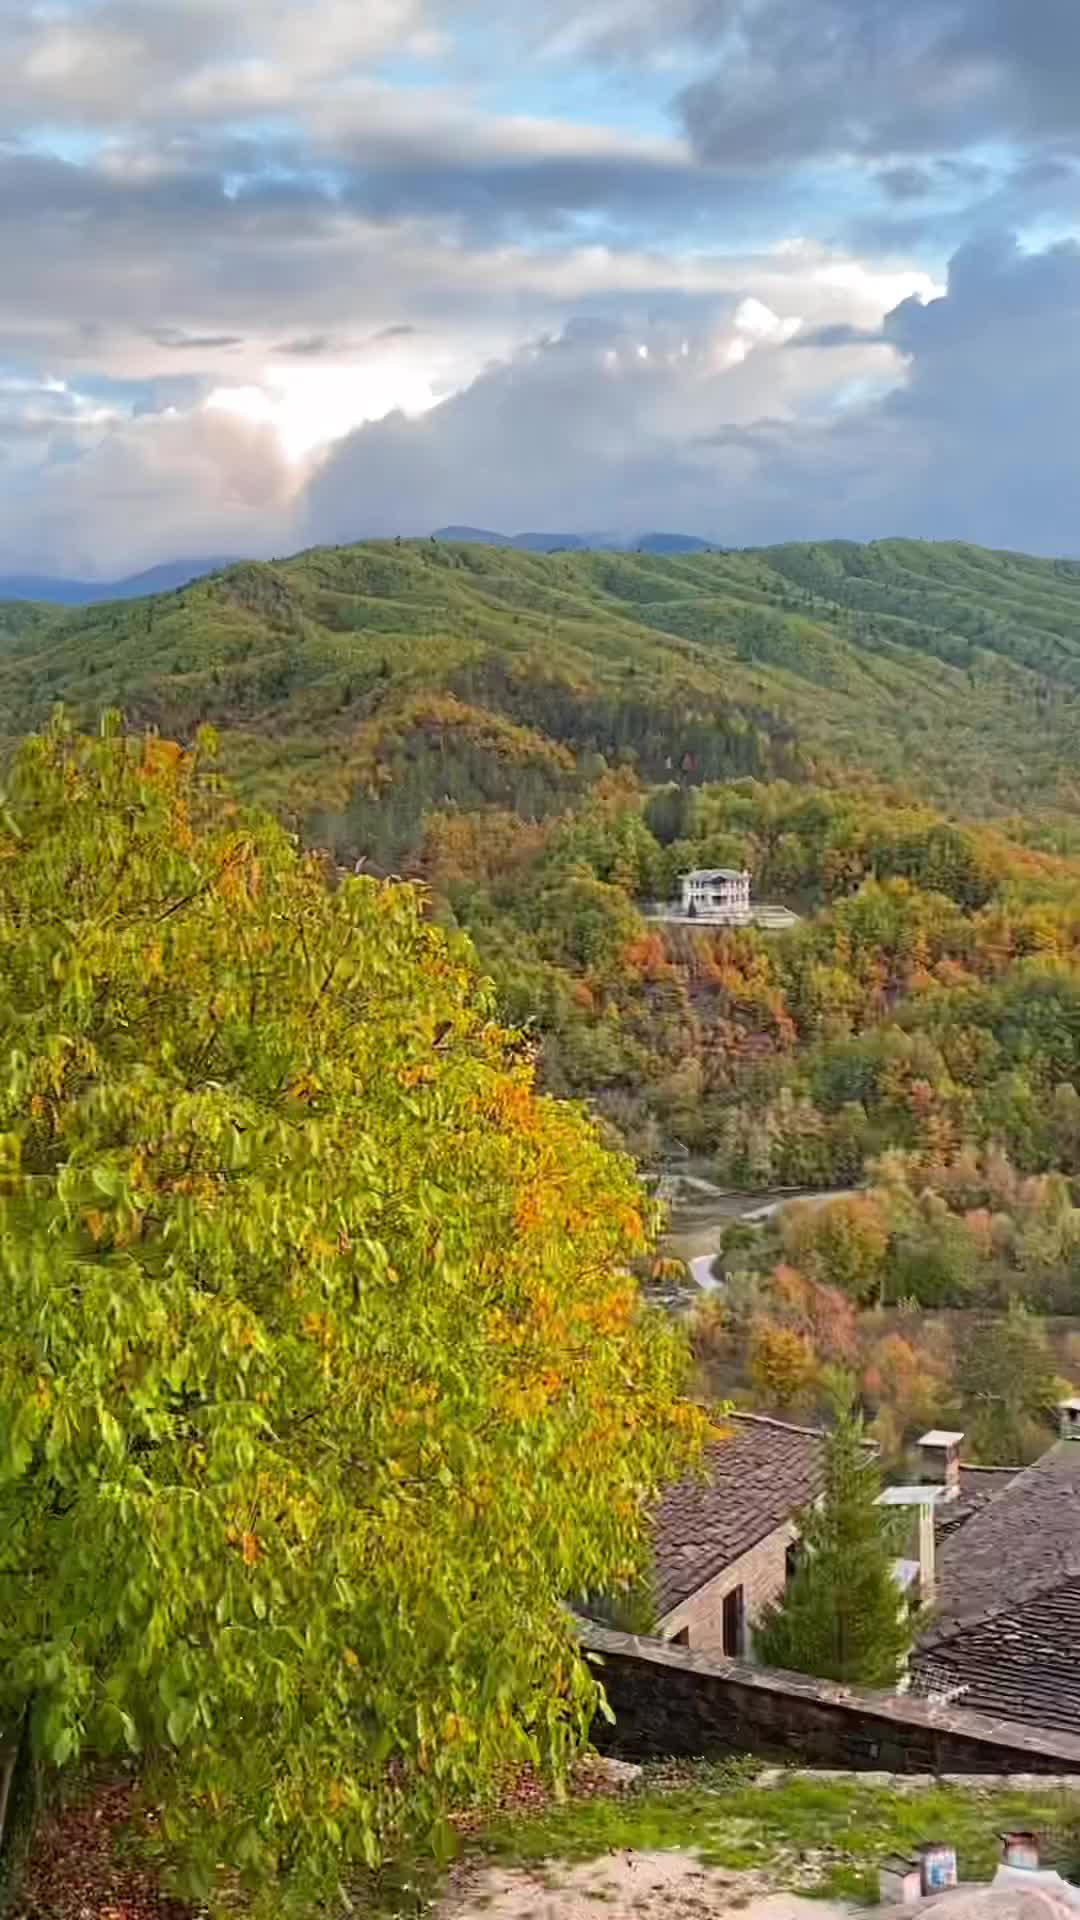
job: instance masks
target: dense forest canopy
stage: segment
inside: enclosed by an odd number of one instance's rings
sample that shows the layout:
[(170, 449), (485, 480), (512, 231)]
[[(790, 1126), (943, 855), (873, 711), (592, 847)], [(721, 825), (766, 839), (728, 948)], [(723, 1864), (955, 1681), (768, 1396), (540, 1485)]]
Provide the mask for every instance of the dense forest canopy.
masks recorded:
[[(1080, 1302), (1073, 1182), (1080, 1174), (1080, 566), (947, 544), (888, 541), (676, 556), (588, 552), (542, 555), (431, 541), (314, 551), (280, 563), (238, 565), (168, 595), (77, 610), (0, 606), (0, 694), (12, 740), (61, 701), (83, 722), (115, 703), (135, 722), (190, 741), (205, 721), (220, 728), (223, 767), (329, 864), (424, 882), (433, 920), (470, 935), (503, 1017), (531, 1030), (545, 1089), (582, 1098), (647, 1170), (688, 1149), (716, 1180), (744, 1189), (873, 1187), (885, 1243), (856, 1283), (843, 1221), (826, 1248), (774, 1246), (770, 1255), (801, 1284), (836, 1287), (857, 1313), (1003, 1311), (1010, 1299), (1060, 1316)], [(769, 1404), (814, 1404), (838, 1364), (860, 1373), (868, 1406), (901, 1446), (925, 1401), (901, 1384), (907, 1363), (893, 1346), (882, 1363), (862, 1321), (855, 1348), (818, 1337), (768, 1270), (755, 1309), (704, 1341), (706, 1366)], [(788, 930), (677, 925), (654, 915), (689, 866), (748, 866), (756, 895), (799, 916)], [(1065, 1355), (1061, 1343), (1011, 1414), (962, 1393), (954, 1363), (922, 1352), (921, 1373), (980, 1424), (985, 1453), (1033, 1446)]]
[[(985, 811), (1076, 806), (1078, 789), (1071, 753), (1080, 696), (1080, 567), (950, 545), (892, 541), (680, 556), (594, 552), (540, 555), (429, 542), (314, 551), (280, 563), (240, 565), (167, 595), (49, 613), (0, 604), (0, 677), (8, 726), (17, 732), (42, 719), (55, 699), (89, 712), (113, 703), (177, 736), (206, 719), (236, 732), (235, 759), (255, 786), (298, 813), (321, 807), (336, 829), (374, 761), (414, 757), (441, 715), (430, 699), (450, 695), (475, 714), (519, 725), (571, 753), (585, 781), (596, 763), (632, 766), (643, 780), (782, 776), (818, 765), (871, 770), (950, 809)], [(456, 772), (465, 799), (505, 755), (492, 735), (477, 742), (471, 780)]]
[[(0, 692), (12, 732), (40, 722), (58, 699), (85, 720), (113, 701), (133, 720), (188, 739), (207, 720), (222, 726), (222, 760), (245, 790), (339, 862), (426, 880), (437, 916), (470, 930), (509, 1014), (539, 1029), (548, 1087), (590, 1097), (646, 1158), (672, 1137), (716, 1155), (723, 1174), (744, 1184), (849, 1182), (883, 1148), (998, 1138), (1032, 1172), (1073, 1153), (1064, 1094), (1073, 1066), (1079, 776), (1074, 747), (1080, 687), (1080, 568), (957, 547), (891, 542), (684, 556), (579, 553), (544, 556), (430, 542), (316, 551), (276, 565), (241, 565), (167, 595), (69, 612), (13, 605), (0, 611)], [(757, 897), (781, 901), (804, 917), (792, 934), (673, 930), (645, 917), (647, 902), (670, 898), (688, 865), (747, 864)]]

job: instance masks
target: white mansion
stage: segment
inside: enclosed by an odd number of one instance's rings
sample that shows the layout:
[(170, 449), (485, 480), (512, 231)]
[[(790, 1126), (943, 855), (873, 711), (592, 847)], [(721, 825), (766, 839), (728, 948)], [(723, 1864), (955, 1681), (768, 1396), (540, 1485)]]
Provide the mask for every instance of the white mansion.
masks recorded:
[(682, 912), (688, 918), (723, 925), (749, 925), (752, 918), (750, 891), (751, 876), (748, 870), (721, 869), (693, 870), (681, 876)]

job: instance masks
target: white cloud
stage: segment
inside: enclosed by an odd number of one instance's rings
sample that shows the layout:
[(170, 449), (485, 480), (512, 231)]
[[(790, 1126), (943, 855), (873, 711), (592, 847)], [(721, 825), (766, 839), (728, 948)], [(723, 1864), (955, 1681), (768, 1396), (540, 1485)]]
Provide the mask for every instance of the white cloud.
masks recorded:
[(286, 459), (297, 461), (337, 440), (363, 422), (379, 420), (396, 409), (413, 416), (436, 404), (430, 370), (400, 354), (395, 365), (374, 358), (366, 364), (288, 368), (270, 366), (261, 385), (214, 387), (206, 398), (206, 408), (272, 427), (279, 439)]
[(220, 119), (239, 113), (313, 107), (318, 89), (336, 84), (357, 65), (387, 53), (435, 54), (441, 43), (418, 0), (238, 0), (83, 0), (83, 4), (36, 6), (12, 3), (0, 11), (0, 30), (5, 58), (2, 97), (7, 126), (25, 125), (35, 119), (75, 118), (82, 125), (105, 129), (194, 118)]
[[(418, 243), (413, 254), (400, 245), (386, 311), (424, 313), (425, 326), (371, 328), (382, 312), (369, 307), (349, 338), (332, 341), (318, 333), (327, 289), (316, 285), (312, 306), (303, 288), (279, 317), (293, 338), (207, 348), (230, 372), (216, 379), (168, 382), (146, 416), (132, 418), (133, 399), (122, 382), (112, 397), (80, 396), (77, 377), (65, 373), (35, 440), (21, 446), (19, 495), (0, 535), (4, 564), (105, 573), (196, 550), (265, 552), (312, 539), (422, 529), (446, 519), (548, 518), (589, 527), (682, 514), (693, 531), (713, 532), (717, 512), (712, 453), (694, 447), (713, 428), (814, 417), (844, 382), (895, 377), (899, 354), (879, 333), (888, 294), (926, 291), (924, 275), (884, 273), (804, 244), (745, 260), (699, 255), (676, 261), (593, 248), (534, 255), (522, 249), (446, 254)], [(149, 373), (190, 363), (184, 342), (214, 337), (161, 330), (138, 350)], [(789, 350), (786, 342), (828, 325), (846, 325), (858, 336), (844, 353)], [(383, 423), (347, 440), (302, 499), (305, 463), (314, 449), (380, 418)], [(245, 324), (246, 306), (184, 311), (190, 326)], [(525, 313), (533, 318), (531, 345), (516, 345)], [(679, 485), (664, 476), (664, 459), (673, 459)]]
[(953, 261), (947, 291), (933, 301), (907, 298), (886, 317), (881, 346), (842, 326), (832, 331), (839, 344), (816, 346), (767, 323), (765, 304), (736, 307), (733, 323), (685, 344), (660, 332), (643, 362), (633, 338), (575, 329), (486, 372), (465, 392), (413, 424), (396, 417), (354, 434), (331, 453), (310, 484), (309, 536), (337, 540), (464, 520), (503, 528), (612, 529), (678, 528), (736, 546), (785, 538), (913, 536), (958, 538), (1080, 555), (1075, 486), (1080, 435), (1080, 247), (1068, 245), (1031, 255), (999, 239), (966, 249)]
[(751, 297), (736, 304), (728, 318), (687, 338), (684, 324), (655, 324), (648, 338), (595, 321), (576, 325), (486, 370), (469, 388), (414, 422), (397, 415), (353, 434), (329, 454), (310, 485), (307, 535), (314, 539), (341, 540), (463, 521), (500, 527), (547, 526), (570, 530), (642, 528), (660, 523), (723, 540), (729, 512), (737, 508), (744, 460), (728, 451), (719, 457), (710, 438), (738, 426), (750, 429), (763, 418), (791, 422), (804, 418), (840, 382), (895, 356), (887, 345), (859, 343), (841, 353), (791, 353), (786, 345), (799, 321), (781, 319)]
[(541, 0), (531, 17), (532, 30), (549, 59), (577, 59), (587, 56), (639, 58), (661, 69), (672, 62), (680, 39), (695, 40), (702, 25), (705, 11), (702, 0), (667, 0), (661, 13), (653, 0)]
[(273, 428), (205, 407), (186, 413), (165, 413), (119, 424), (67, 458), (22, 467), (0, 522), (0, 571), (36, 571), (105, 579), (140, 569), (166, 557), (281, 551), (291, 545), (302, 469), (289, 465)]

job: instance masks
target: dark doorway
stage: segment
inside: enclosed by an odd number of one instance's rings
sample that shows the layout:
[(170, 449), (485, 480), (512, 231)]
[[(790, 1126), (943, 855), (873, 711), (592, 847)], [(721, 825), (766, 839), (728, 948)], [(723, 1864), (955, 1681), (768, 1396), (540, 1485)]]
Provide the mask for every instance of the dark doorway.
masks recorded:
[(723, 1599), (722, 1628), (722, 1638), (723, 1652), (726, 1657), (740, 1658), (744, 1649), (744, 1591), (741, 1585), (731, 1590)]

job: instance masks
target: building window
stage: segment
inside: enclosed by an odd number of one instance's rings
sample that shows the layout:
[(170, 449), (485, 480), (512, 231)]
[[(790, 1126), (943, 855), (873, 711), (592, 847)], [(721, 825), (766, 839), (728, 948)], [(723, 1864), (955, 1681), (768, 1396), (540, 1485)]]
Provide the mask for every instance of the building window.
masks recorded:
[(801, 1550), (801, 1543), (796, 1539), (787, 1546), (785, 1558), (785, 1582), (791, 1582), (798, 1568)]
[(744, 1638), (744, 1591), (741, 1585), (734, 1588), (724, 1596), (722, 1616), (722, 1645), (724, 1656), (731, 1658), (740, 1658), (743, 1652)]

